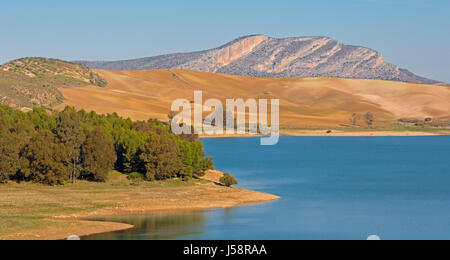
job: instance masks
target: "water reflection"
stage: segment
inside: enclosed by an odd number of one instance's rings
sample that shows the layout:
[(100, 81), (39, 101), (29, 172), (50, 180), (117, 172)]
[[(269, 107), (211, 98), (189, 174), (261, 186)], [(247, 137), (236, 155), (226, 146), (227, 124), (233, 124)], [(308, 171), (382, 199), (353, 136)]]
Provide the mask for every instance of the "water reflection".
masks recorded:
[(327, 138), (283, 137), (277, 146), (260, 148), (259, 138), (225, 139), (208, 139), (204, 141), (207, 153), (213, 156), (218, 169), (231, 172), (238, 178), (242, 188), (252, 189), (277, 195), (283, 198), (277, 201), (228, 209), (195, 212), (161, 213), (144, 216), (129, 216), (103, 220), (130, 223), (137, 227), (132, 230), (92, 236), (87, 239), (179, 239), (208, 240), (301, 239), (365, 239), (370, 235), (376, 234), (384, 239), (450, 239), (450, 165), (448, 161), (449, 136), (431, 137)]
[(96, 218), (95, 221), (104, 221), (124, 223), (134, 225), (133, 229), (122, 231), (106, 233), (84, 237), (81, 239), (86, 240), (165, 240), (176, 239), (182, 237), (200, 234), (204, 232), (205, 221), (206, 217), (204, 211), (189, 211), (185, 212), (176, 212), (154, 213), (150, 215), (135, 215), (117, 216), (105, 218)]

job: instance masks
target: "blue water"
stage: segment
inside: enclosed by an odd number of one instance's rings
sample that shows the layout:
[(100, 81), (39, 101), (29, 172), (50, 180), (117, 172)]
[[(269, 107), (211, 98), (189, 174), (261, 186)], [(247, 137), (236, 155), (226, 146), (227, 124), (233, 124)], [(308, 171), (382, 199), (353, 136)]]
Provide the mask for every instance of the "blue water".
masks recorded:
[(281, 200), (263, 204), (238, 207), (233, 209), (174, 213), (161, 213), (143, 216), (129, 216), (119, 220), (138, 226), (133, 230), (111, 233), (88, 237), (92, 239), (218, 239), (222, 240), (241, 239), (366, 239), (368, 235), (377, 235), (384, 239), (450, 239), (450, 136), (435, 137), (375, 137), (371, 138), (323, 137), (282, 137), (278, 145), (271, 147), (259, 146), (259, 138), (204, 139), (206, 152), (213, 156), (218, 170), (232, 173), (240, 182), (239, 187), (265, 192), (281, 196)]

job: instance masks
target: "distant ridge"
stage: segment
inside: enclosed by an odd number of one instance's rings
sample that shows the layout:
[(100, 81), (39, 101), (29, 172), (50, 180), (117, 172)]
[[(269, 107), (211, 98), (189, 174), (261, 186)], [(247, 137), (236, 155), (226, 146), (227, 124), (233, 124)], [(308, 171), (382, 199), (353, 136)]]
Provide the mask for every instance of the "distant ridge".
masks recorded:
[(379, 52), (365, 47), (346, 45), (328, 37), (303, 37), (276, 39), (263, 35), (252, 35), (239, 38), (215, 49), (188, 53), (178, 53), (138, 59), (118, 61), (77, 61), (82, 65), (92, 68), (108, 70), (140, 70), (163, 69), (180, 69), (228, 74), (233, 75), (266, 77), (327, 77), (386, 80), (428, 84), (448, 84), (418, 76), (407, 70), (398, 67), (385, 61)]

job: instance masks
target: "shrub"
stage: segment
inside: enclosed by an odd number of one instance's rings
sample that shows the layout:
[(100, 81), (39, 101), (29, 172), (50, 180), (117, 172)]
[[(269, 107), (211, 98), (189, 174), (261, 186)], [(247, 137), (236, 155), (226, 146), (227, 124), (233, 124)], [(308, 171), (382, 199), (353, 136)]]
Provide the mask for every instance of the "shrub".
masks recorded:
[(228, 187), (230, 187), (234, 185), (237, 185), (238, 183), (236, 179), (232, 176), (231, 177), (230, 173), (225, 173), (223, 177), (221, 178), (220, 179), (220, 183)]
[(136, 172), (132, 172), (134, 173), (130, 173), (128, 176), (128, 179), (134, 181), (143, 181), (145, 177), (143, 174)]
[(191, 166), (187, 166), (189, 167), (184, 167), (181, 172), (181, 175), (183, 178), (184, 179), (193, 177), (194, 168)]
[(375, 115), (370, 111), (368, 112), (364, 115), (364, 119), (367, 125), (370, 127), (372, 126), (375, 120)]

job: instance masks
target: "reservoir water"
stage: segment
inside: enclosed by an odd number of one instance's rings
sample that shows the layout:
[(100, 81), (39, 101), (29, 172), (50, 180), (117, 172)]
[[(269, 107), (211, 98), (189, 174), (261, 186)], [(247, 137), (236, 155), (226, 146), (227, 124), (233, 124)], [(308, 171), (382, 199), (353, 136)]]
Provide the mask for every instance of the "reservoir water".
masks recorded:
[(216, 239), (220, 240), (291, 239), (365, 239), (370, 235), (377, 235), (384, 239), (450, 239), (450, 136), (422, 137), (282, 137), (278, 145), (271, 147), (259, 146), (260, 138), (204, 139), (207, 154), (214, 157), (216, 169), (232, 173), (240, 182), (239, 187), (270, 193), (283, 197), (278, 201), (227, 209), (171, 213), (159, 213), (147, 215), (115, 217), (106, 220), (135, 224), (135, 229), (89, 236), (84, 239)]

